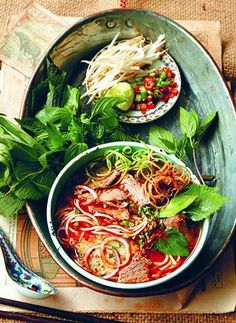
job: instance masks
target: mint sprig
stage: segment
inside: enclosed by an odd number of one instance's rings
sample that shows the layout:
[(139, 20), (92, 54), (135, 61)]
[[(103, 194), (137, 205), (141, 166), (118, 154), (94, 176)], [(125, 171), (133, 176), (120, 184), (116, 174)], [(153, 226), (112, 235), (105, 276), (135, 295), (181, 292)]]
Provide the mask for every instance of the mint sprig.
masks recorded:
[(183, 214), (191, 218), (192, 221), (199, 221), (207, 219), (219, 209), (222, 207), (225, 202), (229, 201), (229, 198), (223, 196), (218, 193), (219, 189), (218, 187), (209, 187), (204, 185), (192, 183), (188, 186), (186, 190), (180, 193), (171, 199), (168, 205), (156, 213), (156, 217), (165, 218), (172, 217), (181, 212)]
[(171, 229), (167, 229), (164, 233), (164, 237), (159, 238), (157, 242), (155, 243), (154, 247), (161, 252), (168, 255), (177, 256), (187, 257), (189, 254), (188, 245), (187, 241), (185, 237), (181, 232), (174, 228), (169, 228)]
[(178, 137), (168, 130), (164, 128), (160, 127), (156, 125), (151, 125), (149, 129), (149, 143), (162, 149), (171, 154), (175, 154), (179, 159), (183, 159), (187, 155), (188, 158), (193, 161), (198, 175), (203, 185), (204, 181), (202, 177), (197, 164), (196, 155), (196, 150), (207, 131), (217, 116), (217, 112), (213, 112), (208, 115), (203, 119), (201, 121), (195, 110), (192, 109), (188, 111), (182, 107), (180, 107), (180, 126), (182, 134), (182, 137)]

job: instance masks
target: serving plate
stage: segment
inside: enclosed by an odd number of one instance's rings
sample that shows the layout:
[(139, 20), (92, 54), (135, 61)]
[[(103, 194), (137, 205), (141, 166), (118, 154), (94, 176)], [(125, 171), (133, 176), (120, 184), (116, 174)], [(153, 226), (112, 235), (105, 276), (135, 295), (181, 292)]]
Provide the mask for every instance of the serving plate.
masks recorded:
[[(54, 259), (66, 272), (86, 286), (108, 294), (123, 296), (145, 296), (168, 293), (182, 288), (203, 276), (221, 254), (232, 236), (235, 225), (235, 210), (236, 198), (234, 190), (236, 179), (236, 144), (234, 139), (236, 131), (236, 119), (233, 103), (226, 85), (217, 67), (210, 56), (192, 35), (174, 21), (149, 11), (137, 10), (114, 10), (100, 13), (81, 20), (59, 37), (47, 52), (55, 64), (69, 72), (71, 76), (70, 80), (76, 84), (81, 83), (85, 71), (80, 63), (81, 59), (88, 59), (110, 42), (119, 30), (122, 39), (134, 37), (140, 32), (154, 40), (161, 33), (165, 33), (169, 52), (178, 65), (181, 74), (182, 82), (181, 93), (174, 107), (161, 118), (153, 122), (159, 125), (168, 128), (178, 134), (179, 128), (179, 106), (183, 106), (188, 109), (195, 108), (201, 118), (215, 110), (218, 110), (218, 121), (212, 127), (203, 145), (199, 148), (197, 158), (202, 174), (214, 175), (216, 184), (221, 187), (221, 194), (230, 197), (230, 201), (214, 216), (211, 222), (208, 237), (204, 247), (195, 262), (179, 276), (155, 287), (139, 290), (129, 290), (121, 291), (114, 288), (101, 286), (83, 277), (67, 264), (53, 244), (47, 228), (46, 215), (46, 200), (27, 204), (27, 209), (32, 222), (40, 237)], [(32, 87), (43, 79), (43, 73), (46, 59), (42, 59), (29, 84), (23, 104), (25, 114), (32, 115), (37, 111), (29, 111), (27, 107), (30, 97)], [(145, 141), (148, 125), (129, 125), (141, 133)]]

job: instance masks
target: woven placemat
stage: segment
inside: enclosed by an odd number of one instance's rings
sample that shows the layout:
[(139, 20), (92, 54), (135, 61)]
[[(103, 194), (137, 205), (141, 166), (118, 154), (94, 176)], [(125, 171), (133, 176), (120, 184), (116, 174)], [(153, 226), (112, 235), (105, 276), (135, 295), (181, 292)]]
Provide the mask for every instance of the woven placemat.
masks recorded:
[[(111, 319), (115, 320), (119, 322), (138, 323), (191, 323), (236, 323), (236, 315), (232, 314), (220, 314), (222, 315), (216, 314), (136, 314), (114, 313), (109, 314), (96, 314), (97, 318), (107, 319)], [(7, 323), (12, 322), (16, 323), (25, 322), (22, 320), (16, 320), (0, 319), (0, 323)], [(41, 315), (37, 315), (40, 323), (40, 318), (45, 317)], [(53, 321), (53, 316), (49, 318)]]
[[(67, 0), (40, 0), (36, 1), (57, 15), (80, 16), (85, 16), (99, 11), (116, 7), (137, 8), (143, 8), (153, 10), (163, 15), (169, 16), (170, 18), (180, 20), (217, 20), (221, 22), (223, 53), (223, 69), (225, 77), (229, 80), (236, 79), (236, 35), (235, 30), (236, 0), (190, 0), (192, 1), (186, 0), (154, 0), (150, 1), (134, 0), (111, 0), (107, 1), (101, 0)], [(22, 10), (25, 5), (28, 4), (29, 0), (23, 0), (19, 1), (13, 0), (0, 0), (0, 30), (3, 30), (7, 23), (7, 17), (17, 13)]]

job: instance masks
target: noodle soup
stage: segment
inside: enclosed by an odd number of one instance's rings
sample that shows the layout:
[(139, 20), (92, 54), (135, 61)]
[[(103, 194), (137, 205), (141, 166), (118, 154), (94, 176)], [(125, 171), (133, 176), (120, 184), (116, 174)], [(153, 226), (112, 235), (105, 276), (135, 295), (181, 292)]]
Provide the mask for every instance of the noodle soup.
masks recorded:
[(199, 239), (202, 229), (202, 223), (194, 222), (184, 212), (179, 212), (166, 216), (163, 212), (174, 198), (186, 190), (195, 181), (191, 171), (174, 157), (172, 158), (161, 151), (154, 151), (140, 144), (127, 146), (123, 142), (121, 148), (113, 149), (111, 144), (104, 144), (106, 148), (100, 156), (85, 162), (68, 180), (59, 196), (55, 214), (55, 229), (57, 237), (66, 253), (73, 261), (73, 265), (81, 269), (83, 273), (89, 277), (97, 277), (99, 282), (105, 281), (129, 286), (142, 285), (156, 281), (162, 281), (176, 274), (186, 266), (199, 244)]

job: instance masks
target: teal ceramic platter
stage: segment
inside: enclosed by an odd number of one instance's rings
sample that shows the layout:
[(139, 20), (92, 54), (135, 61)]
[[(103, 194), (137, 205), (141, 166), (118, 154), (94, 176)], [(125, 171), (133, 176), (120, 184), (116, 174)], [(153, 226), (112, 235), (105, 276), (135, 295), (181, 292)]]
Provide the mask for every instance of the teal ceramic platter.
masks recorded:
[[(114, 10), (97, 14), (81, 20), (59, 37), (49, 50), (48, 53), (55, 64), (70, 73), (70, 81), (76, 84), (81, 83), (85, 74), (85, 67), (79, 62), (83, 59), (90, 59), (103, 47), (109, 44), (119, 30), (121, 39), (132, 38), (141, 32), (144, 36), (155, 40), (159, 34), (164, 33), (166, 37), (168, 52), (178, 65), (182, 81), (181, 92), (177, 101), (172, 109), (163, 116), (152, 123), (168, 128), (177, 134), (179, 130), (179, 106), (183, 106), (188, 109), (194, 108), (198, 113), (202, 117), (216, 110), (218, 111), (218, 118), (198, 152), (197, 159), (202, 174), (213, 175), (216, 182), (208, 184), (220, 186), (222, 195), (230, 197), (230, 201), (215, 215), (211, 221), (207, 240), (197, 259), (183, 272), (169, 281), (154, 287), (143, 289), (121, 291), (114, 288), (102, 286), (83, 277), (66, 263), (58, 250), (54, 246), (47, 228), (46, 213), (46, 201), (29, 203), (27, 207), (30, 218), (40, 237), (54, 259), (67, 273), (84, 285), (104, 293), (122, 296), (147, 296), (172, 292), (182, 288), (203, 276), (221, 255), (233, 234), (235, 223), (235, 211), (236, 197), (235, 193), (236, 171), (236, 120), (234, 106), (226, 85), (217, 67), (211, 57), (192, 35), (174, 21), (149, 11), (137, 10)], [(26, 96), (23, 103), (26, 115), (34, 115), (37, 110), (31, 111), (27, 108), (32, 89), (44, 76), (45, 57), (40, 63), (34, 74), (28, 87)], [(130, 129), (138, 130), (143, 135), (143, 140), (147, 141), (147, 131), (150, 124), (130, 125)], [(193, 166), (189, 164), (187, 165), (194, 171)]]

